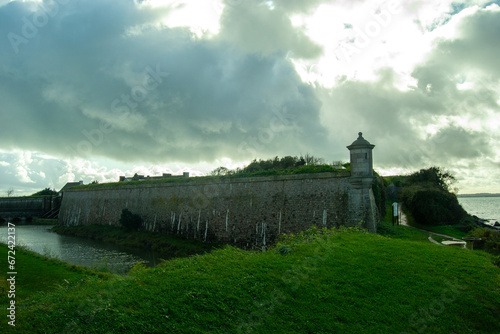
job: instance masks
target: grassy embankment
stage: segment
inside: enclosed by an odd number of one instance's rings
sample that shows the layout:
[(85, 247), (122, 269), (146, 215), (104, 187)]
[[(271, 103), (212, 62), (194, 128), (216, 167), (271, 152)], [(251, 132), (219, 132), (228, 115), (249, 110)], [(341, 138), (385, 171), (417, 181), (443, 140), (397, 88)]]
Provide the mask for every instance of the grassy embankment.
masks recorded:
[(313, 165), (309, 166), (302, 166), (298, 168), (281, 170), (264, 170), (256, 172), (242, 172), (221, 176), (201, 176), (184, 178), (186, 177), (173, 177), (136, 181), (114, 182), (98, 184), (100, 183), (74, 186), (69, 189), (88, 190), (103, 188), (111, 188), (134, 185), (149, 185), (171, 183), (188, 183), (193, 181), (200, 182), (209, 182), (242, 178), (249, 178), (267, 176), (276, 176), (300, 174), (333, 173), (340, 177), (346, 177), (350, 175), (350, 169), (340, 169), (327, 165), (322, 165), (316, 166)]
[(428, 242), (428, 233), (415, 229), (400, 225), (392, 225), (392, 210), (391, 206), (389, 202), (386, 202), (386, 211), (384, 219), (378, 224), (377, 230), (378, 234), (396, 239), (400, 239), (412, 241), (417, 241)]
[[(370, 234), (352, 229), (309, 232), (287, 239), (265, 253), (245, 251), (229, 246), (206, 255), (170, 260), (155, 268), (137, 268), (125, 276), (112, 275), (98, 276), (72, 270), (60, 264), (54, 267), (44, 259), (18, 256), (19, 271), (16, 329), (9, 328), (6, 317), (2, 317), (1, 332), (32, 333), (38, 332), (113, 333), (125, 332), (138, 333), (395, 333), (491, 333), (500, 331), (497, 317), (500, 311), (500, 269), (491, 264), (491, 256), (486, 253), (433, 245), (427, 241), (423, 232), (382, 222), (382, 231), (393, 237)], [(1, 253), (0, 268), (6, 268), (6, 254)], [(45, 280), (45, 286), (34, 285)], [(40, 274), (49, 276), (40, 279)]]
[[(55, 259), (51, 259), (23, 249), (16, 247), (14, 256), (15, 258), (15, 271), (17, 272), (15, 284), (15, 294), (16, 308), (19, 308), (34, 296), (40, 296), (53, 293), (59, 291), (65, 287), (74, 286), (90, 277), (97, 277), (101, 279), (111, 277), (111, 274), (98, 272), (94, 270), (79, 266), (70, 265)], [(11, 299), (8, 296), (10, 289), (10, 285), (7, 281), (7, 272), (9, 272), (7, 262), (9, 250), (7, 245), (0, 243), (0, 301), (1, 309), (0, 316), (1, 320), (0, 329), (7, 329), (7, 307)], [(0, 330), (3, 334), (5, 330)]]

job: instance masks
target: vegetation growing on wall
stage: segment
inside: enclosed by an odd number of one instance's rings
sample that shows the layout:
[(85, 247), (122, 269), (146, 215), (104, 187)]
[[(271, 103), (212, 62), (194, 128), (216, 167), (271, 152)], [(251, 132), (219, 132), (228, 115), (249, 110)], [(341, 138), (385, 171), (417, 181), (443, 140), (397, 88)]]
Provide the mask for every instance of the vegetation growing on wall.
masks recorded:
[(128, 185), (149, 184), (176, 183), (184, 183), (192, 181), (194, 179), (198, 181), (214, 181), (227, 178), (234, 178), (272, 176), (301, 174), (320, 173), (335, 173), (342, 177), (346, 177), (350, 175), (350, 164), (339, 161), (331, 164), (325, 164), (323, 160), (312, 156), (307, 155), (299, 158), (289, 156), (281, 158), (276, 157), (268, 160), (254, 160), (247, 167), (231, 170), (225, 167), (219, 167), (210, 172), (208, 176), (200, 177), (192, 177), (186, 178), (182, 177), (176, 178), (166, 178), (150, 180), (107, 183), (97, 184), (99, 183), (75, 186), (78, 190), (91, 189), (106, 187), (119, 187)]
[(49, 188), (46, 188), (44, 189), (32, 194), (33, 195), (23, 196), (11, 196), (14, 194), (14, 190), (13, 189), (9, 189), (7, 192), (7, 197), (12, 199), (19, 198), (39, 197), (52, 196), (58, 196), (59, 194), (58, 192), (54, 190)]
[(57, 196), (58, 194), (58, 192), (49, 188), (46, 188), (33, 194), (31, 196), (35, 197), (42, 196)]
[(376, 179), (373, 183), (372, 185), (372, 189), (377, 207), (381, 220), (384, 216), (385, 218), (386, 210), (386, 191), (385, 187), (384, 180), (378, 173), (375, 173), (376, 177)]
[(120, 221), (121, 226), (125, 228), (128, 231), (136, 231), (140, 228), (142, 223), (142, 219), (139, 215), (135, 214), (134, 214), (127, 209), (123, 209), (121, 214)]
[(232, 170), (225, 167), (218, 167), (208, 174), (212, 176), (253, 176), (276, 175), (296, 174), (305, 173), (334, 172), (348, 168), (349, 164), (343, 163), (340, 161), (330, 164), (326, 164), (322, 158), (318, 158), (307, 154), (307, 155), (299, 157), (286, 156), (281, 158), (277, 156), (275, 158), (266, 160), (260, 160), (254, 159), (250, 164), (245, 167)]

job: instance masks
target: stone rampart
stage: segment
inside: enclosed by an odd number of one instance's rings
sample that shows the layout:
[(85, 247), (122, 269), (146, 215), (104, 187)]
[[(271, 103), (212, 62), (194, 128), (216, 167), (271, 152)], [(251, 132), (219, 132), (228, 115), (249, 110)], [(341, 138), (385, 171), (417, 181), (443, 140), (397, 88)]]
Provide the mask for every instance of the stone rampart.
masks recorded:
[(142, 217), (145, 230), (163, 232), (204, 241), (217, 241), (245, 247), (264, 246), (283, 233), (297, 233), (315, 225), (319, 227), (352, 226), (362, 221), (370, 231), (375, 232), (377, 217), (370, 180), (353, 182), (349, 172), (308, 174), (245, 178), (192, 178), (178, 182), (126, 185), (103, 185), (93, 188), (75, 188), (65, 191), (59, 216), (59, 223), (65, 225), (105, 224), (118, 226), (122, 209), (126, 208)]

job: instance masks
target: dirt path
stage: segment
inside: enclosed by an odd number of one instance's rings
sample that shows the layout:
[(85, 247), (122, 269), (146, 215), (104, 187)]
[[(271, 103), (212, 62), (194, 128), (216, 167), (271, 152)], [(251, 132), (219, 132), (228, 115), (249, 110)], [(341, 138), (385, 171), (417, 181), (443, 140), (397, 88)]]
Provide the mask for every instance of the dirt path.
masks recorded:
[[(414, 227), (409, 225), (407, 217), (401, 209), (400, 214), (401, 212), (400, 224), (409, 227), (413, 228), (426, 233), (429, 233), (429, 238), (428, 236), (429, 241), (433, 243), (441, 246), (452, 245), (456, 246), (460, 245), (461, 247), (466, 248), (466, 242), (448, 235), (431, 232), (417, 228)], [(447, 244), (441, 243), (437, 241), (432, 238), (433, 235), (440, 236), (452, 240)]]

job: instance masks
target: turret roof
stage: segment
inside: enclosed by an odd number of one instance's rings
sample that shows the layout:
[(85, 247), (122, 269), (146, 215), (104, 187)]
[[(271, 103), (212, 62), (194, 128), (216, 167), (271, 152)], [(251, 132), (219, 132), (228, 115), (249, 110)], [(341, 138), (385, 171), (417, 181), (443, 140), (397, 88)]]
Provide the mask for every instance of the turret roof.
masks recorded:
[(362, 133), (363, 132), (359, 132), (358, 134), (358, 138), (349, 146), (346, 147), (350, 150), (354, 148), (370, 148), (372, 149), (376, 146), (371, 144), (367, 140), (363, 138)]

